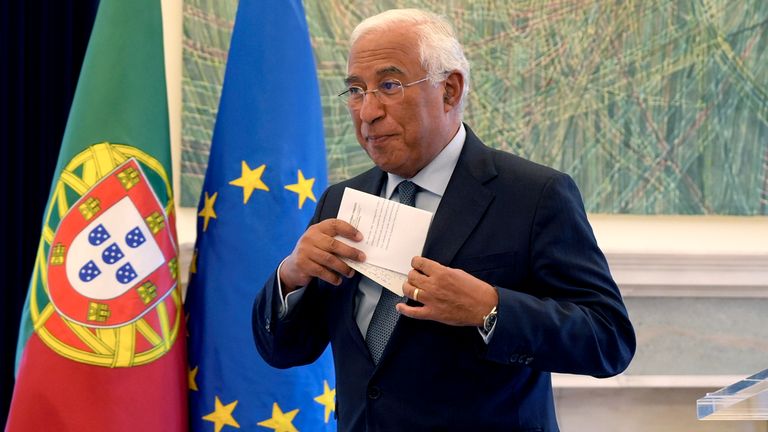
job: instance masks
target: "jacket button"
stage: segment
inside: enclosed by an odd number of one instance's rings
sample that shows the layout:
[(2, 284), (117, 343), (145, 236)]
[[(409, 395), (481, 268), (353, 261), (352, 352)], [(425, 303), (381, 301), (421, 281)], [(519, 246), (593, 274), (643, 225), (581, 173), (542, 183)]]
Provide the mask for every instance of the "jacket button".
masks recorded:
[(381, 391), (379, 387), (375, 386), (372, 386), (368, 388), (367, 393), (367, 397), (370, 399), (374, 400), (378, 399), (381, 395)]

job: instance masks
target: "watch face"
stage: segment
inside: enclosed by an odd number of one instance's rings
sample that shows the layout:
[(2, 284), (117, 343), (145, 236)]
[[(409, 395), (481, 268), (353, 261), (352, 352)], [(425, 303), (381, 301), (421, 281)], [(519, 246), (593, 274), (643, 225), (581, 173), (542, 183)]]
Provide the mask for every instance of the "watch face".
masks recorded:
[(495, 308), (485, 317), (483, 328), (486, 333), (490, 332), (492, 329), (494, 325), (497, 318), (497, 312)]

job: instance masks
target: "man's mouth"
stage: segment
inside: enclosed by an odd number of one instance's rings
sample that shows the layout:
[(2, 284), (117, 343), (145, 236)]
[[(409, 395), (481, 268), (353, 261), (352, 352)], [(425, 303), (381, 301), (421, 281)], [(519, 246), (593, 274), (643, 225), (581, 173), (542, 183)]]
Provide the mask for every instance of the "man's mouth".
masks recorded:
[(366, 141), (374, 145), (383, 143), (384, 142), (388, 139), (392, 137), (392, 135), (369, 135), (366, 137)]

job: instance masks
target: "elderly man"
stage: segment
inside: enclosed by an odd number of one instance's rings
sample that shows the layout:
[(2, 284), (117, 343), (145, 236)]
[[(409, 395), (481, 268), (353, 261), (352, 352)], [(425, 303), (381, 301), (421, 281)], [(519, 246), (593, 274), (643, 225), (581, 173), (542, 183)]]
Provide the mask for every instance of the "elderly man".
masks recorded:
[[(388, 11), (365, 20), (351, 34), (345, 97), (359, 142), (376, 166), (367, 172), (326, 189), (308, 229), (259, 294), (254, 305), (253, 325), (257, 349), (269, 364), (282, 368), (311, 363), (331, 344), (337, 373), (337, 419), (341, 431), (494, 431), (558, 431), (552, 394), (550, 371), (608, 377), (625, 370), (635, 351), (635, 336), (621, 297), (592, 233), (577, 187), (568, 175), (486, 147), (462, 120), (463, 105), (469, 86), (469, 65), (449, 23), (429, 12), (407, 9)], [(340, 236), (358, 242), (364, 235), (336, 216), (346, 186), (435, 212), (422, 256), (414, 257), (402, 299), (351, 269), (341, 258), (364, 261), (363, 252), (336, 239)]]

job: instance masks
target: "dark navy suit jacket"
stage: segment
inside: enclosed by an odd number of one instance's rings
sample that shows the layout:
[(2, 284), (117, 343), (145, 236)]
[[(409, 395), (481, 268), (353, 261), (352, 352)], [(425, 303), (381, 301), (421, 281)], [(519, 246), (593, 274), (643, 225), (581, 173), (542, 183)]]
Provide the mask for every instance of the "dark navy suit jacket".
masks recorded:
[[(579, 192), (570, 176), (506, 153), (485, 147), (468, 127), (465, 145), (430, 228), (423, 256), (465, 271), (499, 288), (498, 320), (491, 342), (486, 345), (475, 327), (456, 327), (401, 316), (378, 366), (374, 364), (355, 320), (355, 294), (359, 276), (346, 280), (338, 287), (316, 280), (307, 287), (302, 299), (285, 319), (277, 319), (279, 301), (275, 274), (267, 281), (254, 304), (253, 327), (258, 350), (268, 363), (281, 369), (313, 362), (331, 342), (336, 372), (338, 429), (351, 431), (558, 431), (549, 372), (558, 372), (608, 377), (625, 370), (635, 352), (635, 337), (623, 301), (589, 225)], [(321, 199), (311, 224), (336, 216), (345, 186), (378, 195), (387, 174), (375, 167), (361, 175), (328, 188)]]

